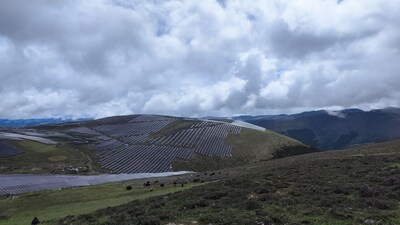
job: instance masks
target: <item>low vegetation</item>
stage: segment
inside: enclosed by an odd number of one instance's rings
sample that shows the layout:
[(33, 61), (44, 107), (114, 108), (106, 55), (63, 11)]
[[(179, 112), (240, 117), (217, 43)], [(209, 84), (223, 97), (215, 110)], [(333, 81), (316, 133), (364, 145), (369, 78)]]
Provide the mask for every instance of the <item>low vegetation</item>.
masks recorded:
[(32, 141), (25, 140), (21, 141), (9, 141), (8, 143), (25, 152), (16, 156), (7, 158), (0, 158), (0, 173), (31, 173), (35, 174), (42, 173), (50, 173), (54, 172), (59, 173), (66, 172), (70, 168), (80, 168), (85, 171), (87, 161), (85, 153), (70, 146), (61, 144), (55, 145), (48, 145)]
[(58, 224), (158, 224), (177, 223), (190, 224), (194, 221), (198, 224), (400, 224), (400, 212), (399, 208), (400, 198), (400, 142), (392, 142), (384, 146), (368, 147), (364, 150), (360, 149), (334, 152), (315, 153), (273, 160), (224, 171), (229, 173), (225, 179), (178, 193), (169, 194), (163, 197), (151, 198), (144, 201), (137, 200), (123, 205), (99, 210), (91, 214), (66, 217)]
[(198, 155), (193, 159), (189, 160), (179, 159), (175, 160), (173, 164), (173, 169), (178, 171), (180, 170), (199, 171), (216, 170), (226, 168), (230, 168), (239, 166), (243, 166), (250, 163), (256, 163), (274, 158), (275, 151), (286, 151), (283, 149), (296, 149), (300, 151), (296, 152), (287, 152), (287, 155), (295, 155), (305, 153), (303, 149), (308, 147), (295, 140), (285, 136), (269, 131), (260, 131), (246, 128), (242, 128), (239, 135), (228, 135), (228, 136), (225, 142), (232, 147), (232, 156), (223, 158), (215, 157), (207, 157), (202, 155)]
[[(115, 206), (135, 200), (158, 196), (180, 191), (200, 185), (205, 183), (185, 183), (183, 187), (181, 184), (177, 185), (173, 185), (174, 177), (169, 178), (151, 179), (149, 181), (150, 185), (146, 187), (143, 186), (143, 180), (113, 183), (109, 184), (86, 187), (57, 190), (51, 190), (24, 194), (16, 196), (4, 196), (0, 197), (0, 225), (20, 225), (29, 224), (36, 215), (42, 224), (52, 225), (57, 222), (51, 220), (59, 219), (68, 215), (78, 215), (92, 212), (99, 209)], [(164, 183), (163, 187), (159, 186)]]

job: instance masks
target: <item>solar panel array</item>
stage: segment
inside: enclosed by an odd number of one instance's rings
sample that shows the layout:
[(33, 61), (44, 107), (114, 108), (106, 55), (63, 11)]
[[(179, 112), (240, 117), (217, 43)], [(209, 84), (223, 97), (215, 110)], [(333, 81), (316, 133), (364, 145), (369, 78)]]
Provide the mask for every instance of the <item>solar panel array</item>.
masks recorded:
[(152, 144), (161, 145), (174, 146), (178, 146), (190, 148), (193, 148), (196, 144), (199, 139), (199, 138), (206, 130), (205, 128), (201, 128), (195, 129), (191, 128), (189, 129), (185, 129), (181, 131), (168, 135), (159, 137), (152, 140), (151, 142)]
[(85, 186), (96, 185), (111, 182), (123, 181), (127, 180), (148, 178), (172, 176), (177, 175), (186, 174), (189, 172), (167, 172), (163, 173), (147, 173), (125, 174), (113, 174), (91, 175), (80, 176), (58, 175), (42, 175), (20, 174), (0, 174), (0, 195), (17, 194), (28, 192), (32, 192), (44, 190), (49, 189), (57, 189), (61, 188)]
[(141, 135), (159, 131), (170, 123), (174, 121), (172, 120), (164, 120), (162, 121), (151, 121), (147, 122), (131, 123), (112, 125), (106, 125), (93, 127), (91, 128), (106, 135), (107, 135), (118, 138), (119, 137), (123, 137), (137, 135)]
[(155, 115), (140, 115), (129, 121), (131, 123), (136, 123), (145, 122), (145, 123), (149, 122), (162, 121), (174, 120), (176, 119), (161, 116)]
[(23, 151), (19, 149), (4, 142), (0, 141), (0, 158), (5, 158), (15, 156), (19, 154), (23, 153)]
[(101, 133), (99, 133), (99, 132), (87, 127), (77, 127), (72, 129), (71, 129), (68, 131), (75, 132), (84, 134), (95, 135), (101, 135)]
[(175, 158), (180, 158), (189, 159), (193, 157), (193, 152), (189, 149), (176, 148), (170, 147), (160, 146), (138, 145), (134, 145), (119, 151), (115, 151), (103, 152), (99, 154), (100, 162), (103, 166), (103, 167), (112, 171), (115, 173), (146, 173), (167, 172), (171, 171), (170, 165)]
[(225, 144), (225, 140), (227, 137), (228, 133), (236, 134), (236, 135), (240, 133), (240, 127), (230, 125), (226, 124), (222, 124), (214, 126), (205, 128), (207, 130), (200, 137), (198, 142), (195, 148), (195, 152), (201, 154), (209, 156), (223, 157), (227, 157), (231, 156), (232, 147)]
[[(138, 116), (126, 123), (77, 128), (70, 130), (77, 132), (97, 135), (98, 143), (91, 146), (98, 156), (102, 166), (114, 173), (146, 173), (165, 172), (172, 171), (171, 165), (173, 160), (177, 158), (190, 159), (196, 154), (219, 157), (229, 157), (232, 153), (232, 147), (226, 144), (225, 140), (230, 133), (236, 135), (240, 133), (241, 127), (219, 122), (205, 121), (200, 121), (184, 128), (179, 128), (164, 134), (157, 133), (176, 120), (167, 117), (148, 115)], [(102, 136), (109, 138), (107, 139), (98, 138)]]
[(34, 192), (49, 189), (56, 189), (69, 186), (66, 182), (60, 181), (56, 181), (58, 182), (44, 183), (31, 183), (29, 184), (17, 185), (9, 187), (0, 187), (0, 195), (14, 194), (18, 194), (28, 192)]
[(125, 146), (125, 143), (122, 142), (115, 139), (111, 139), (109, 140), (100, 142), (100, 143), (94, 146), (94, 149), (97, 151), (103, 151), (114, 150), (121, 147)]

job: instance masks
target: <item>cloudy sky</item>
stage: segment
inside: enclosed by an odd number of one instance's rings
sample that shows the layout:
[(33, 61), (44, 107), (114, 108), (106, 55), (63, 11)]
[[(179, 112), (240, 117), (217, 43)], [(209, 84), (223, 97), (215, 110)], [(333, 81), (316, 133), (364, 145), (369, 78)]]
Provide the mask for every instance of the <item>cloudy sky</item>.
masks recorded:
[(290, 113), (321, 108), (332, 109), (359, 107), (366, 109), (400, 105), (400, 0), (262, 0), (246, 1), (212, 0), (152, 1), (114, 0), (68, 0), (63, 1), (43, 0), (2, 0), (0, 4), (0, 118), (81, 117), (100, 117), (120, 114), (149, 113), (189, 116)]

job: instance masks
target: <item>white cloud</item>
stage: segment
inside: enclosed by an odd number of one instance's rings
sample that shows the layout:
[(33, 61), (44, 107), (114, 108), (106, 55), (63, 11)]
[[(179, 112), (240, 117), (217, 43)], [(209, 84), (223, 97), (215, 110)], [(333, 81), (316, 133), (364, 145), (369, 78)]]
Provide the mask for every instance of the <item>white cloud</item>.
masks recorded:
[(235, 1), (148, 1), (144, 2), (119, 0), (59, 1), (38, 0), (28, 4), (21, 0), (0, 1), (0, 117), (47, 117), (51, 116), (98, 117), (119, 114), (142, 113), (153, 113), (194, 116), (217, 115), (230, 115), (246, 113), (277, 113), (319, 108), (373, 107), (400, 106), (400, 75), (400, 27), (400, 1), (348, 0), (339, 2), (332, 0), (285, 1), (281, 0)]

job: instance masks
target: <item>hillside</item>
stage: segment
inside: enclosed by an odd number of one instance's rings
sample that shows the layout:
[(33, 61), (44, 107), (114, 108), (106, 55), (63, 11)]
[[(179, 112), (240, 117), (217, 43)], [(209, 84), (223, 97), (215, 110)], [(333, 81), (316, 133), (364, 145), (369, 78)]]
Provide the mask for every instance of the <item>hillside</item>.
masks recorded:
[(338, 149), (342, 149), (361, 144), (372, 143), (377, 143), (390, 140), (394, 140), (400, 138), (400, 109), (396, 108), (388, 108), (378, 110), (364, 111), (357, 109), (351, 109), (339, 111), (314, 111), (291, 115), (261, 116), (244, 116), (236, 118), (294, 138), (310, 146), (323, 150)]
[(213, 182), (187, 190), (141, 201), (137, 200), (120, 206), (102, 209), (90, 214), (66, 217), (55, 224), (86, 224), (90, 225), (113, 224), (194, 224), (343, 224), (400, 224), (400, 150), (400, 141), (393, 141), (374, 145), (362, 146), (355, 149), (307, 154), (272, 160), (257, 164), (219, 171), (225, 176), (217, 182)]
[(151, 115), (130, 115), (105, 118), (96, 120), (18, 128), (3, 128), (0, 132), (0, 173), (44, 173), (67, 174), (125, 173), (153, 173), (183, 170), (202, 171), (233, 167), (267, 160), (275, 157), (277, 152), (286, 152), (291, 155), (305, 153), (313, 150), (297, 141), (270, 131), (264, 131), (238, 126), (227, 121), (218, 121)]

